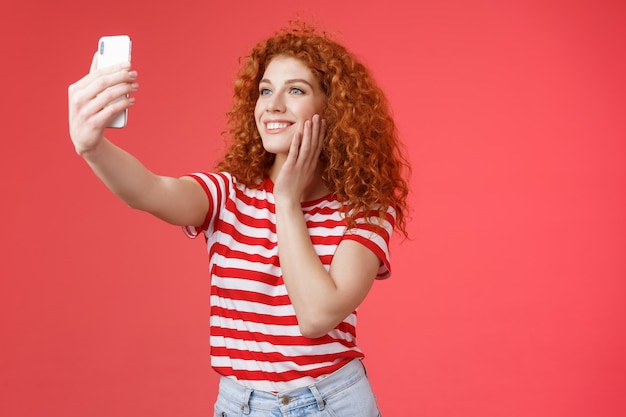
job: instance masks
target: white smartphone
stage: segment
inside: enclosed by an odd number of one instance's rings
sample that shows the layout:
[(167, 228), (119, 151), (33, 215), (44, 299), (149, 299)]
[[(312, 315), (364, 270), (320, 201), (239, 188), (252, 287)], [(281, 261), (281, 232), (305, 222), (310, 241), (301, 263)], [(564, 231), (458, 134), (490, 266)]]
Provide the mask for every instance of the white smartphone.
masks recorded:
[[(124, 62), (131, 62), (131, 48), (132, 44), (131, 39), (128, 35), (117, 35), (115, 36), (104, 36), (99, 39), (98, 44), (98, 50), (97, 69)], [(121, 128), (125, 127), (128, 121), (128, 109), (125, 110), (115, 115), (111, 120), (107, 126), (115, 128)]]

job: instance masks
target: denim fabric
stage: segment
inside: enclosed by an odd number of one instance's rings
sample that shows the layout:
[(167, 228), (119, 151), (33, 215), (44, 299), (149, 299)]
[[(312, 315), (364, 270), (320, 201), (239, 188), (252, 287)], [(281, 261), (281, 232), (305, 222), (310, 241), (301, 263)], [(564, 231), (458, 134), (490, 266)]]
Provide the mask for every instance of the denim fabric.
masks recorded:
[(221, 377), (218, 396), (214, 409), (214, 417), (303, 417), (307, 416), (328, 417), (380, 417), (380, 413), (364, 367), (360, 359), (354, 359), (337, 371), (315, 384), (278, 394), (250, 389), (229, 378)]

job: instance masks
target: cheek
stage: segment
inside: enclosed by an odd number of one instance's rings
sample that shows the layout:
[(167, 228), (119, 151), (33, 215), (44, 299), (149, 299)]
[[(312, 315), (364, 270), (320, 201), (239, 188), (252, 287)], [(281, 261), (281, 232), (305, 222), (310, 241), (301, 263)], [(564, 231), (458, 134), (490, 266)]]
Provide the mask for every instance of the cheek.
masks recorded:
[(254, 114), (255, 120), (258, 120), (260, 116), (262, 113), (261, 107), (258, 100), (257, 100), (254, 111)]
[(319, 114), (321, 114), (325, 113), (327, 105), (327, 102), (325, 96), (322, 100), (321, 98), (319, 102), (318, 101)]
[(325, 111), (326, 105), (325, 101), (319, 101), (315, 103), (313, 107), (313, 114), (317, 114), (321, 116), (323, 115)]
[(320, 111), (321, 107), (317, 106), (313, 103), (309, 103), (305, 105), (300, 106), (297, 110), (298, 115), (299, 114), (302, 121), (306, 120), (310, 120), (315, 114), (320, 114)]
[(262, 114), (262, 111), (259, 106), (258, 101), (254, 111), (254, 118), (257, 128), (260, 128), (259, 123), (260, 125), (260, 118)]

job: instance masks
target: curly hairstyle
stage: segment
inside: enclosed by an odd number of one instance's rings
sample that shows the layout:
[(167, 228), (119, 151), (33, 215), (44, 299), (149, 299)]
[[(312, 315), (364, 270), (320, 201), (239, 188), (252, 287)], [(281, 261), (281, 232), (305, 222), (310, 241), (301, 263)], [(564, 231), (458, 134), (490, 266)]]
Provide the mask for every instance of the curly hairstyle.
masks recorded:
[(270, 61), (277, 56), (293, 57), (303, 62), (316, 76), (327, 99), (324, 115), (327, 125), (320, 161), (324, 183), (342, 204), (349, 225), (353, 223), (359, 212), (378, 210), (378, 216), (381, 220), (390, 206), (396, 211), (395, 227), (406, 237), (408, 183), (404, 176), (410, 174), (410, 166), (402, 151), (396, 126), (383, 91), (377, 86), (366, 67), (361, 63), (343, 46), (306, 24), (292, 21), (288, 26), (254, 47), (239, 71), (235, 82), (233, 104), (227, 115), (229, 128), (228, 132), (232, 143), (222, 161), (217, 164), (217, 169), (231, 173), (240, 182), (250, 187), (257, 187), (267, 175), (276, 156), (264, 150), (254, 119), (254, 109), (259, 95), (258, 86)]

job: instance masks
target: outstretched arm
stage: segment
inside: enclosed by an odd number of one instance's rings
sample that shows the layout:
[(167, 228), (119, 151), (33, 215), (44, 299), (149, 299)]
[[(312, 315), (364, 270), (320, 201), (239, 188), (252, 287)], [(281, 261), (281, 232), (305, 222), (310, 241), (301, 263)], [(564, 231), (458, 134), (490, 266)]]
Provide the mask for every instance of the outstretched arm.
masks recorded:
[(194, 180), (186, 177), (176, 178), (156, 175), (150, 171), (135, 157), (104, 138), (104, 131), (108, 121), (117, 113), (133, 105), (135, 98), (126, 96), (138, 90), (137, 73), (127, 63), (96, 70), (97, 55), (94, 55), (90, 73), (72, 85), (68, 89), (70, 135), (77, 153), (82, 156), (94, 172), (112, 192), (133, 208), (146, 211), (170, 223), (178, 225), (199, 225), (203, 223), (208, 207), (208, 200), (200, 185)]

